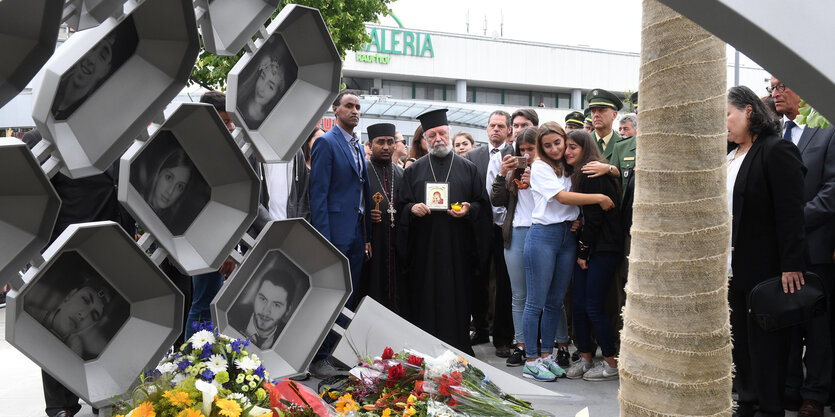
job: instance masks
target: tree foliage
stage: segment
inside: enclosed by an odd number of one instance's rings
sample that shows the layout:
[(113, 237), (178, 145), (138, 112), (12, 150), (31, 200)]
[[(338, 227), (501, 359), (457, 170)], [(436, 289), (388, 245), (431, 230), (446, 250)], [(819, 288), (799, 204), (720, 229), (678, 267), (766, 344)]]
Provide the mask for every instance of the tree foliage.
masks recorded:
[[(277, 10), (265, 24), (266, 27), (276, 16), (286, 4), (299, 4), (319, 9), (339, 53), (343, 60), (347, 50), (359, 50), (369, 39), (365, 26), (365, 22), (379, 22), (379, 17), (387, 15), (390, 11), (388, 4), (394, 0), (299, 0), (293, 1), (281, 0)], [(202, 48), (191, 74), (189, 84), (197, 84), (208, 89), (225, 90), (227, 75), (243, 54), (243, 50), (234, 56), (227, 57), (214, 55)]]

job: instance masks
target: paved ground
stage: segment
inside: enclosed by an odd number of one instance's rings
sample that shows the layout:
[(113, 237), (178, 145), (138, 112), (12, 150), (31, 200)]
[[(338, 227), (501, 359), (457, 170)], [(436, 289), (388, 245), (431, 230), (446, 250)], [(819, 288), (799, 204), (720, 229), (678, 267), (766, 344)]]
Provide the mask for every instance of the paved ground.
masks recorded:
[[(5, 341), (5, 309), (0, 309), (0, 376), (0, 417), (45, 417), (41, 382), (40, 369), (26, 357)], [(561, 379), (556, 382), (546, 383), (534, 382), (562, 395), (554, 399), (537, 402), (534, 405), (555, 415), (572, 417), (587, 406), (592, 417), (613, 417), (619, 414), (617, 401), (618, 381), (595, 382)], [(521, 376), (521, 367), (506, 367), (503, 359), (495, 356), (493, 347), (489, 344), (475, 346), (476, 357), (514, 375)], [(90, 407), (85, 405), (78, 417), (90, 417), (94, 416)], [(319, 380), (311, 379), (304, 383), (315, 388)], [(827, 411), (826, 416), (833, 417), (835, 413)], [(795, 416), (795, 413), (787, 413), (787, 416)]]

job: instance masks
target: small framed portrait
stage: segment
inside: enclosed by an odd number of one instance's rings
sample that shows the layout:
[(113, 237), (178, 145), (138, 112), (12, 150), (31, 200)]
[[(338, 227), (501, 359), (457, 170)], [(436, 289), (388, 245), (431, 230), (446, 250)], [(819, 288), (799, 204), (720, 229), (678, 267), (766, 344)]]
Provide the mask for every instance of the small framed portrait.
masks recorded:
[(129, 16), (102, 39), (91, 49), (86, 53), (65, 73), (61, 76), (51, 110), (52, 114), (56, 121), (66, 120), (136, 52), (139, 39), (133, 16)]
[(278, 250), (273, 250), (265, 256), (244, 288), (232, 305), (228, 314), (229, 324), (240, 333), (250, 339), (254, 345), (263, 350), (269, 349), (274, 345), (310, 287), (310, 278), (298, 266)]
[(211, 188), (175, 136), (170, 130), (160, 130), (131, 166), (130, 182), (143, 197), (145, 201), (174, 236), (183, 235), (211, 198)]
[(241, 72), (236, 107), (244, 122), (250, 130), (258, 129), (263, 122), (272, 111), (296, 79), (298, 74), (298, 67), (292, 56), (282, 35), (276, 33), (272, 35), (256, 53), (248, 65)]
[(96, 359), (124, 324), (130, 315), (130, 305), (123, 296), (119, 293), (76, 251), (68, 251), (61, 254), (49, 270), (26, 295), (24, 301), (24, 311), (28, 314), (85, 361)]
[(449, 203), (448, 199), (449, 195), (449, 183), (439, 183), (427, 182), (426, 184), (425, 203), (430, 210), (441, 210), (445, 211), (449, 209)]

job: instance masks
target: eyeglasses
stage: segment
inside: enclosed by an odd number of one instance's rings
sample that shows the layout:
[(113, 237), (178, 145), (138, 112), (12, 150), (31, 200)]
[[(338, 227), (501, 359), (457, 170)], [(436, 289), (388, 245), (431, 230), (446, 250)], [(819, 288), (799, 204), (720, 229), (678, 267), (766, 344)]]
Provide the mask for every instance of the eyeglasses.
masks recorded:
[(785, 85), (781, 83), (773, 87), (769, 86), (766, 87), (767, 93), (772, 94), (775, 90), (780, 93), (784, 93), (786, 89)]

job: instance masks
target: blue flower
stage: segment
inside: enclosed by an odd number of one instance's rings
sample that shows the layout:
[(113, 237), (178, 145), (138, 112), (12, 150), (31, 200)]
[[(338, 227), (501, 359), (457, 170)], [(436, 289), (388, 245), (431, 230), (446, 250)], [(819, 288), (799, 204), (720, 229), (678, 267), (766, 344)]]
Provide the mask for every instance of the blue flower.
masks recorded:
[(265, 375), (265, 369), (263, 365), (262, 365), (257, 368), (256, 369), (253, 373), (263, 379)]
[(201, 374), (201, 378), (205, 381), (210, 382), (212, 381), (214, 377), (214, 373), (210, 370), (209, 369), (205, 369)]
[(202, 351), (200, 355), (201, 359), (206, 359), (210, 357), (213, 353), (212, 351), (213, 347), (211, 344), (207, 343), (201, 347)]
[(192, 365), (187, 359), (184, 360), (178, 363), (178, 367), (181, 371), (185, 371), (185, 369)]
[(240, 353), (244, 346), (241, 339), (234, 339), (236, 340), (232, 341), (230, 345), (232, 350), (236, 353)]
[(193, 332), (197, 332), (200, 328), (200, 323), (196, 321), (195, 321), (191, 323), (191, 328)]

